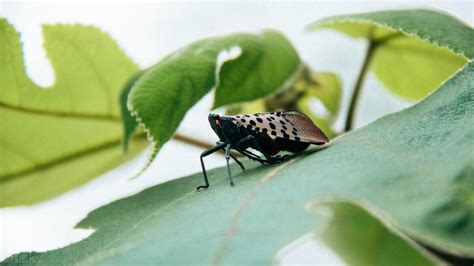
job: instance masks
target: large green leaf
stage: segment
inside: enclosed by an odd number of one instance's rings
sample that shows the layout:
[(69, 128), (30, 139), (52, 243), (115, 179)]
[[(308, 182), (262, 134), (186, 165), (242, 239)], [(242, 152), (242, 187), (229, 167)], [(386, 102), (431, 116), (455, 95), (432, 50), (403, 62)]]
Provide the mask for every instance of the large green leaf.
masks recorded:
[(151, 162), (161, 147), (173, 134), (186, 113), (194, 104), (212, 89), (215, 88), (214, 108), (231, 103), (253, 100), (273, 92), (287, 85), (299, 72), (301, 65), (298, 55), (292, 46), (284, 36), (274, 31), (264, 31), (258, 34), (234, 34), (223, 37), (216, 37), (198, 41), (170, 55), (146, 71), (134, 84), (128, 97), (128, 107), (131, 113), (144, 128), (153, 145), (153, 151), (147, 164)]
[(344, 199), (365, 207), (396, 233), (451, 254), (474, 257), (474, 182), (472, 178), (474, 161), (474, 63), (470, 63), (434, 93), (421, 102), (405, 110), (382, 118), (365, 127), (345, 134), (333, 140), (330, 146), (317, 152), (311, 152), (275, 166), (256, 166), (247, 162), (251, 168), (243, 172), (233, 165), (236, 187), (229, 187), (225, 169), (221, 168), (210, 171), (211, 188), (198, 193), (195, 188), (203, 182), (201, 173), (158, 185), (135, 195), (115, 202), (91, 212), (77, 227), (93, 228), (97, 231), (86, 239), (61, 249), (42, 253), (23, 253), (9, 258), (5, 262), (25, 261), (46, 264), (56, 263), (71, 264), (167, 264), (269, 264), (274, 254), (285, 245), (314, 229), (318, 218), (313, 209), (317, 202)]
[(447, 14), (429, 10), (392, 10), (330, 17), (316, 22), (309, 26), (310, 30), (325, 28), (335, 30), (346, 34), (352, 37), (369, 39), (375, 46), (371, 63), (372, 68), (376, 75), (389, 90), (401, 96), (411, 99), (420, 99), (436, 88), (470, 59), (474, 59), (474, 31), (472, 27)]
[[(55, 82), (51, 87), (42, 88), (37, 85), (26, 75), (19, 35), (5, 19), (0, 19), (0, 160), (0, 207), (32, 203), (52, 197), (81, 184), (123, 162), (120, 146), (122, 129), (118, 102), (120, 90), (128, 77), (137, 71), (137, 67), (107, 34), (93, 27), (77, 25), (52, 25), (43, 27), (44, 45), (55, 72)], [(134, 145), (135, 149), (132, 154), (137, 152), (139, 146)], [(142, 137), (141, 146), (145, 144)]]

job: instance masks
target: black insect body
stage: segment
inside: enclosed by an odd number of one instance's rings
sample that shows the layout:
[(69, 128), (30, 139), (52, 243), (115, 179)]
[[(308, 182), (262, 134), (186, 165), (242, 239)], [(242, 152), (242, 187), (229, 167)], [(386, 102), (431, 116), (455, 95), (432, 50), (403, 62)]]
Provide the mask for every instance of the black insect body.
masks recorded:
[[(252, 115), (222, 116), (210, 113), (208, 117), (210, 125), (219, 138), (216, 146), (205, 151), (201, 154), (200, 158), (205, 184), (196, 188), (198, 189), (210, 187), (203, 160), (204, 157), (222, 149), (225, 150), (225, 155), (230, 185), (234, 185), (229, 164), (230, 157), (234, 159), (243, 170), (244, 168), (241, 162), (230, 153), (231, 149), (235, 150), (251, 159), (263, 163), (272, 164), (282, 162), (287, 156), (278, 156), (277, 153), (281, 151), (288, 151), (293, 153), (302, 152), (311, 144), (321, 145), (329, 141), (323, 132), (304, 114), (292, 111), (288, 112), (257, 113)], [(263, 159), (258, 155), (250, 151), (249, 147), (258, 151), (265, 157)]]

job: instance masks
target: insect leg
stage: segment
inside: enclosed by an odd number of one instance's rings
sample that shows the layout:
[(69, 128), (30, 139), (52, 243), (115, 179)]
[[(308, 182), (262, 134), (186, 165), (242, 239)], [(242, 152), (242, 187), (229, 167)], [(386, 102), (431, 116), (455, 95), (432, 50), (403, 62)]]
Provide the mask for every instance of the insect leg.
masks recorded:
[(242, 170), (245, 170), (245, 168), (241, 162), (234, 156), (233, 157), (232, 153), (230, 153), (230, 157), (240, 166)]
[(246, 156), (252, 160), (257, 161), (262, 164), (266, 163), (264, 162), (266, 161), (262, 159), (257, 155), (249, 151), (245, 150), (237, 149), (237, 151), (244, 155), (245, 156)]
[(209, 187), (209, 184), (207, 174), (203, 160), (203, 157), (205, 157), (221, 149), (226, 145), (225, 143), (221, 143), (207, 150), (206, 150), (201, 154), (200, 159), (201, 164), (202, 168), (203, 175), (205, 183), (205, 185), (197, 187), (197, 190), (201, 190), (200, 189)]
[(244, 149), (240, 149), (239, 147), (246, 142), (253, 140), (254, 140), (254, 137), (252, 135), (248, 135), (240, 140), (236, 143), (235, 148), (237, 151), (253, 160), (257, 161), (263, 164), (264, 162), (258, 155), (254, 154), (251, 152)]
[(231, 144), (228, 144), (225, 149), (225, 156), (227, 168), (228, 175), (231, 187), (232, 186), (234, 186), (232, 175), (229, 163), (230, 158), (230, 154)]
[(272, 164), (276, 162), (273, 157), (272, 157), (261, 148), (260, 144), (256, 141), (254, 137), (250, 135), (249, 137), (249, 141), (250, 141), (254, 144), (258, 151), (260, 151), (265, 158), (267, 160), (262, 160), (268, 163)]

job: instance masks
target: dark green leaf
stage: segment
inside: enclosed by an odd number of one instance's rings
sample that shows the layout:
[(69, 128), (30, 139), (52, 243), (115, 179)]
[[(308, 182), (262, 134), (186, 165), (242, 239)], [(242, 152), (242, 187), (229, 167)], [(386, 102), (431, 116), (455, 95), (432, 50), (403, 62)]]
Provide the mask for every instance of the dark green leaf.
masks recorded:
[(128, 107), (132, 114), (143, 126), (153, 144), (153, 150), (148, 163), (152, 161), (161, 147), (173, 134), (186, 113), (194, 104), (212, 89), (216, 89), (214, 104), (214, 108), (225, 104), (253, 100), (273, 92), (282, 87), (300, 71), (300, 60), (295, 50), (285, 37), (276, 31), (264, 31), (258, 34), (235, 34), (223, 37), (217, 37), (198, 41), (172, 54), (148, 70), (140, 77), (131, 90), (128, 103)]
[(120, 103), (122, 120), (124, 131), (123, 142), (123, 146), (124, 152), (127, 152), (128, 146), (131, 138), (135, 130), (138, 125), (136, 121), (132, 116), (129, 111), (127, 107), (127, 103), (129, 94), (131, 89), (137, 80), (143, 75), (144, 71), (139, 71), (130, 78), (126, 83), (121, 92), (120, 97)]

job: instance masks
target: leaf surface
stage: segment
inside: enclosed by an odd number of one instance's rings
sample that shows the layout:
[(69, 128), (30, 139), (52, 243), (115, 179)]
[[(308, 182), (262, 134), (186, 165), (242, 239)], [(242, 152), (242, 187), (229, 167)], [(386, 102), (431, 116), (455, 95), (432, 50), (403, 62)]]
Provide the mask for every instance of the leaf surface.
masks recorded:
[(421, 99), (436, 88), (468, 61), (474, 59), (474, 30), (470, 26), (447, 14), (429, 10), (417, 9), (419, 10), (394, 10), (338, 16), (326, 18), (309, 25), (308, 30), (327, 29), (335, 30), (356, 38), (366, 38), (376, 45), (371, 61), (371, 67), (378, 79), (392, 92), (405, 98), (416, 100)]
[[(137, 71), (137, 67), (123, 52), (111, 37), (94, 27), (77, 25), (55, 25), (43, 26), (44, 45), (55, 73), (55, 81), (52, 86), (45, 88), (39, 87), (26, 74), (19, 34), (5, 19), (0, 19), (0, 99), (0, 207), (29, 204), (50, 198), (79, 185), (125, 161), (120, 151), (121, 137), (121, 124), (118, 101), (120, 90), (128, 77)], [(135, 154), (145, 144), (142, 137), (141, 145), (135, 146), (131, 155)]]
[(312, 151), (275, 166), (259, 166), (246, 162), (248, 169), (242, 173), (234, 164), (235, 188), (229, 186), (225, 168), (218, 168), (209, 172), (211, 187), (203, 192), (196, 192), (195, 188), (203, 182), (201, 173), (168, 182), (145, 190), (133, 196), (119, 200), (94, 211), (77, 225), (81, 228), (96, 228), (96, 232), (86, 239), (61, 249), (42, 253), (23, 253), (9, 258), (4, 262), (14, 262), (20, 260), (45, 264), (56, 263), (89, 265), (94, 264), (131, 264), (150, 263), (173, 264), (270, 264), (278, 250), (308, 232), (313, 232), (319, 218), (312, 209), (323, 200), (346, 200), (364, 207), (398, 233), (445, 252), (459, 256), (474, 257), (474, 183), (472, 179), (474, 160), (474, 63), (470, 63), (423, 101), (403, 111), (386, 116), (364, 127), (344, 134), (332, 141), (328, 148)]

